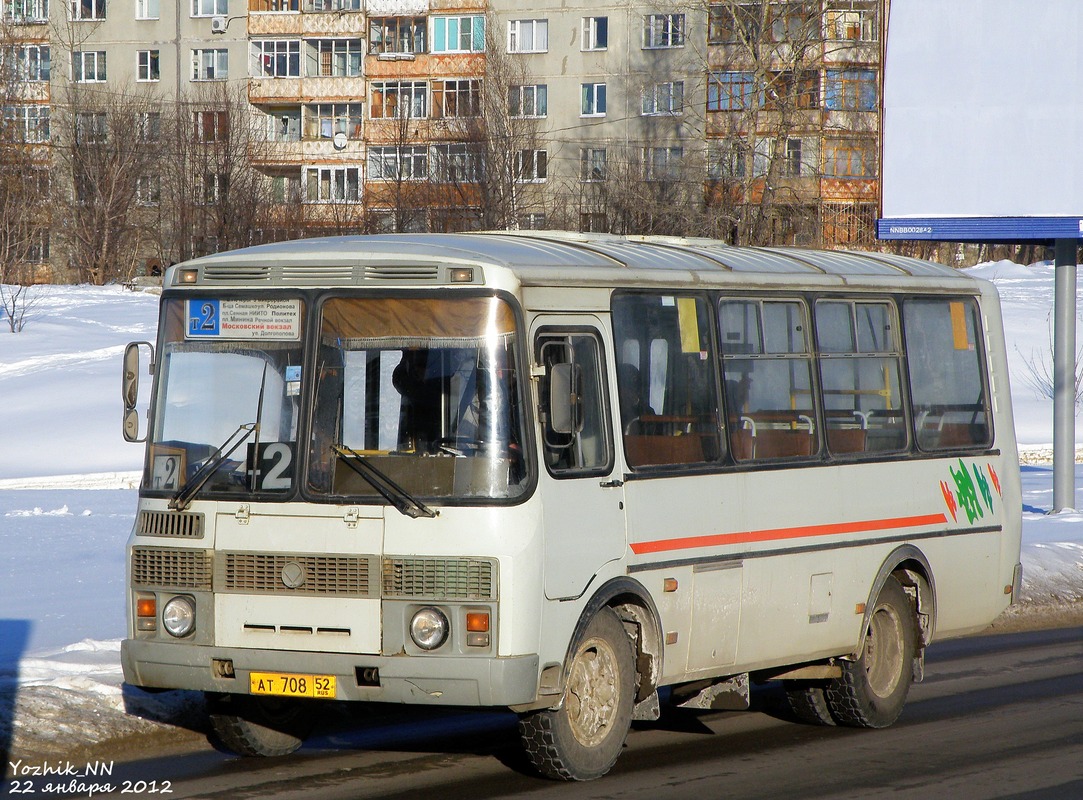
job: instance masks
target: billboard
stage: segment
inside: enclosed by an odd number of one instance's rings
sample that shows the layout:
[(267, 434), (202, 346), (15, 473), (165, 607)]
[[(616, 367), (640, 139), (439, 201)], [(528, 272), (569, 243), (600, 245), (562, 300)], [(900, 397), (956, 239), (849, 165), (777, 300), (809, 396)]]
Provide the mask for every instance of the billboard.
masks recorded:
[(1081, 0), (889, 0), (883, 70), (883, 95), (880, 238), (964, 241), (1021, 241), (1083, 238), (1083, 8)]

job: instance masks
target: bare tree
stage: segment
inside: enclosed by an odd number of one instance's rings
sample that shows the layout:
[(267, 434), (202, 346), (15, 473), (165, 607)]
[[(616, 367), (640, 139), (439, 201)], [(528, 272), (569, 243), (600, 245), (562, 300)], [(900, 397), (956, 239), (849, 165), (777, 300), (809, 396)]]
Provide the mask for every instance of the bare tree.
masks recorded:
[(755, 244), (777, 243), (783, 233), (818, 205), (821, 86), (820, 79), (823, 60), (822, 4), (787, 0), (712, 0), (709, 7), (708, 42), (712, 47), (708, 55), (709, 80), (707, 89), (708, 131), (710, 152), (708, 205), (725, 220), (734, 243)]
[(139, 217), (138, 198), (142, 177), (158, 173), (161, 151), (143, 135), (147, 117), (157, 106), (149, 97), (130, 88), (99, 90), (73, 83), (67, 85), (62, 115), (54, 141), (67, 190), (63, 219), (58, 227), (68, 246), (69, 265), (79, 280), (96, 284), (131, 278), (137, 270), (144, 243)]
[(165, 126), (164, 137), (169, 143), (170, 162), (163, 171), (162, 204), (167, 211), (171, 236), (163, 249), (170, 261), (182, 260), (215, 251), (240, 247), (260, 242), (272, 235), (275, 203), (272, 179), (255, 168), (267, 144), (255, 132), (243, 88), (230, 89), (224, 82), (201, 85), (196, 92), (178, 99)]
[(25, 311), (27, 294), (19, 289), (20, 285), (33, 283), (40, 277), (36, 271), (47, 255), (51, 205), (48, 201), (50, 189), (48, 164), (50, 127), (50, 110), (44, 96), (44, 88), (49, 76), (49, 46), (20, 39), (18, 28), (5, 18), (0, 24), (0, 106), (4, 110), (0, 122), (0, 284), (9, 284), (2, 301), (13, 332), (19, 324), (16, 309)]

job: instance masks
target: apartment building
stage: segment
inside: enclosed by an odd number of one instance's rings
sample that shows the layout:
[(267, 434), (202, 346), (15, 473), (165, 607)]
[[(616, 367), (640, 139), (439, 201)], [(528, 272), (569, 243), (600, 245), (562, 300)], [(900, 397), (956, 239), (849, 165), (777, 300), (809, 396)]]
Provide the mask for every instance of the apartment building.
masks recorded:
[[(246, 159), (267, 184), (266, 232), (449, 230), (490, 226), (563, 227), (620, 232), (708, 233), (743, 241), (837, 245), (871, 244), (878, 176), (881, 0), (725, 0), (698, 4), (483, 0), (246, 0), (4, 0), (4, 18), (22, 81), (19, 97), (6, 103), (4, 117), (32, 143), (57, 143), (57, 109), (74, 109), (80, 90), (143, 98), (182, 109), (194, 140), (205, 146), (244, 132)], [(108, 112), (78, 111), (79, 125), (110, 136)], [(225, 195), (222, 174), (202, 175), (205, 205)], [(146, 175), (139, 187), (142, 208), (156, 205), (155, 175)], [(242, 99), (243, 125), (220, 105), (229, 96)], [(209, 235), (194, 251), (212, 249), (220, 243)], [(145, 128), (154, 129), (159, 111), (147, 110)], [(28, 257), (49, 259), (46, 243)], [(176, 214), (162, 215), (162, 226), (176, 221)]]

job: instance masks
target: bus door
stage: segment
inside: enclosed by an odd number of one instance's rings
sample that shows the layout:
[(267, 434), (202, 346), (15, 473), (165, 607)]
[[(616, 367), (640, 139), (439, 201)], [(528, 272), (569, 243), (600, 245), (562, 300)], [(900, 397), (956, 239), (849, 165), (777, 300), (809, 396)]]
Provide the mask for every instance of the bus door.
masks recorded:
[(593, 578), (604, 564), (621, 558), (626, 548), (622, 482), (614, 471), (615, 461), (601, 322), (593, 316), (547, 315), (535, 319), (532, 330), (534, 358), (541, 368), (537, 389), (539, 436), (542, 463), (539, 490), (543, 503), (545, 550), (545, 592), (548, 599), (576, 598), (588, 590)]

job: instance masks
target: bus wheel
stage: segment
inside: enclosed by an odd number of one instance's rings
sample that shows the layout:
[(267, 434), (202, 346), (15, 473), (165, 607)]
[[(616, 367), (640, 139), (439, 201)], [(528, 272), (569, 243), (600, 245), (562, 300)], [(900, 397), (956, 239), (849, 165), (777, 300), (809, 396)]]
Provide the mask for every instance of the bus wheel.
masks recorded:
[(830, 681), (825, 688), (825, 695), (832, 715), (840, 724), (853, 727), (882, 728), (891, 725), (902, 711), (912, 680), (912, 662), (917, 648), (917, 624), (911, 600), (895, 577), (887, 579), (877, 599), (866, 630), (860, 655), (855, 661), (840, 661), (842, 676)]
[(286, 699), (255, 697), (246, 695), (206, 693), (211, 728), (221, 744), (239, 755), (271, 757), (286, 755), (298, 749), (311, 731), (314, 719), (309, 709), (301, 702)]
[(616, 614), (608, 608), (599, 611), (587, 626), (573, 653), (568, 669), (564, 696), (560, 709), (531, 712), (520, 717), (519, 730), (524, 749), (534, 768), (545, 777), (563, 780), (591, 780), (602, 776), (612, 767), (620, 753), (630, 727), (634, 697), (634, 660), (631, 642)]
[(822, 682), (812, 683), (805, 681), (794, 681), (783, 681), (783, 687), (787, 697), (789, 707), (792, 712), (799, 722), (812, 725), (820, 725), (833, 726), (837, 723), (832, 716), (824, 691)]

